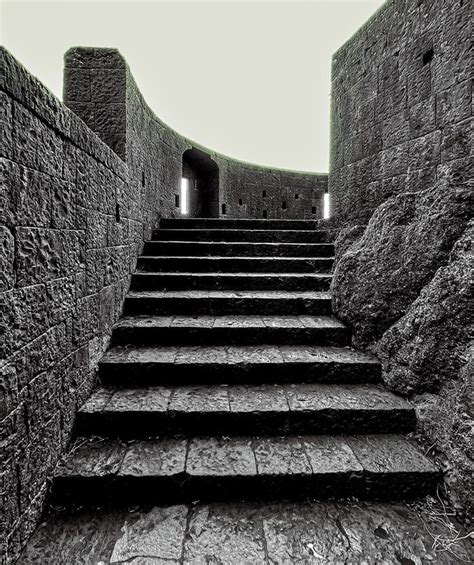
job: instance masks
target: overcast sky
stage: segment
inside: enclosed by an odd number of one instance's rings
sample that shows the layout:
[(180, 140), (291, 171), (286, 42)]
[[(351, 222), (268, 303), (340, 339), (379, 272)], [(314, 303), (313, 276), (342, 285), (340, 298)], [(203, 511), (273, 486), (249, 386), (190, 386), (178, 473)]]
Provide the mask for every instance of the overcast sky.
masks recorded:
[(61, 99), (62, 93), (63, 54), (72, 45), (118, 47), (127, 60), (136, 80), (149, 105), (159, 117), (179, 132), (212, 149), (245, 161), (292, 169), (325, 172), (328, 167), (330, 73), (331, 55), (383, 4), (382, 0), (213, 1), (167, 1), (43, 1), (3, 0), (1, 4), (1, 43)]

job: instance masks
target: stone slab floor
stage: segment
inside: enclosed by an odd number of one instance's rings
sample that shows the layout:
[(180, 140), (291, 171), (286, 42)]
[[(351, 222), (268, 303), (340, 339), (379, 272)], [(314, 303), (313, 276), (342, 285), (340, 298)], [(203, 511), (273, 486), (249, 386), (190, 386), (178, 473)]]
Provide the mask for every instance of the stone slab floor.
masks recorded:
[(23, 565), (33, 564), (58, 565), (129, 563), (136, 565), (151, 565), (175, 563), (251, 564), (270, 563), (381, 564), (472, 563), (474, 558), (472, 539), (465, 537), (453, 543), (455, 536), (463, 537), (463, 533), (452, 530), (441, 506), (424, 502), (415, 505), (371, 503), (355, 501), (345, 502), (323, 502), (260, 504), (244, 503), (136, 508), (125, 510), (81, 509), (53, 512), (38, 528), (19, 561)]

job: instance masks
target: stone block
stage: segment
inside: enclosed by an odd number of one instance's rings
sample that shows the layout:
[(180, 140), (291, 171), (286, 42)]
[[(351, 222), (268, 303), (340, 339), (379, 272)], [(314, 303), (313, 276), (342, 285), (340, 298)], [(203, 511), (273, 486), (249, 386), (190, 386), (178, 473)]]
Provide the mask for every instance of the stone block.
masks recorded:
[(49, 322), (46, 305), (46, 291), (44, 285), (37, 285), (19, 289), (13, 289), (5, 292), (1, 295), (2, 299), (2, 308), (5, 314), (3, 321), (3, 349), (2, 353), (5, 358), (16, 350), (27, 344), (46, 331)]
[(56, 324), (72, 316), (76, 303), (76, 281), (74, 275), (69, 275), (71, 276), (57, 279), (46, 283), (47, 299), (47, 306), (51, 325), (52, 324)]
[(13, 155), (13, 124), (12, 105), (12, 101), (8, 94), (0, 90), (0, 156), (11, 159)]
[(124, 70), (120, 69), (93, 69), (90, 71), (91, 81), (91, 102), (102, 104), (122, 104), (125, 102), (126, 90), (126, 74)]
[(82, 68), (66, 67), (64, 73), (64, 86), (65, 104), (70, 107), (70, 103), (87, 103), (91, 101), (91, 72), (89, 68)]
[(422, 137), (414, 139), (409, 143), (408, 152), (408, 160), (409, 170), (423, 169), (437, 165), (440, 161), (441, 157), (441, 131), (436, 131)]
[(455, 84), (440, 92), (436, 93), (436, 123), (439, 128), (443, 126), (459, 122), (471, 116), (472, 112), (472, 88), (471, 81), (470, 80)]
[(15, 270), (14, 266), (15, 256), (15, 243), (14, 236), (10, 229), (4, 226), (0, 226), (0, 292), (11, 289), (15, 283)]
[(456, 159), (466, 158), (473, 154), (473, 139), (474, 119), (472, 118), (467, 119), (467, 120), (446, 126), (442, 131), (441, 154), (441, 161), (444, 162), (450, 161)]

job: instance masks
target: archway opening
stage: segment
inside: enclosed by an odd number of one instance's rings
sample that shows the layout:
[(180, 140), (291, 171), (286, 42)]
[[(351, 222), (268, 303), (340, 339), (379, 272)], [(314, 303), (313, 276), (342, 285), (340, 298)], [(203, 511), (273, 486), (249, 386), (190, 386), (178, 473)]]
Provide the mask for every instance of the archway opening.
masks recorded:
[(214, 160), (206, 153), (196, 148), (192, 148), (184, 152), (183, 156), (182, 171), (182, 184), (187, 186), (186, 193), (187, 201), (185, 208), (189, 217), (219, 217), (219, 172), (218, 167)]

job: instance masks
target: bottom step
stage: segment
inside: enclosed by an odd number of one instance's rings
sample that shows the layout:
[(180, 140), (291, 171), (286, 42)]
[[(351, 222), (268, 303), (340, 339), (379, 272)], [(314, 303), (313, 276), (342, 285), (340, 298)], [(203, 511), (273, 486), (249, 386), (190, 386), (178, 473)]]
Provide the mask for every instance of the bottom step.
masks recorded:
[(83, 504), (163, 503), (243, 499), (319, 498), (356, 496), (361, 497), (399, 499), (403, 497), (422, 496), (433, 490), (440, 474), (432, 463), (407, 439), (394, 435), (371, 436), (233, 437), (209, 437), (161, 439), (152, 439), (128, 443), (99, 439), (88, 440), (79, 438), (68, 460), (59, 471), (54, 481), (53, 496), (55, 503), (73, 502)]

